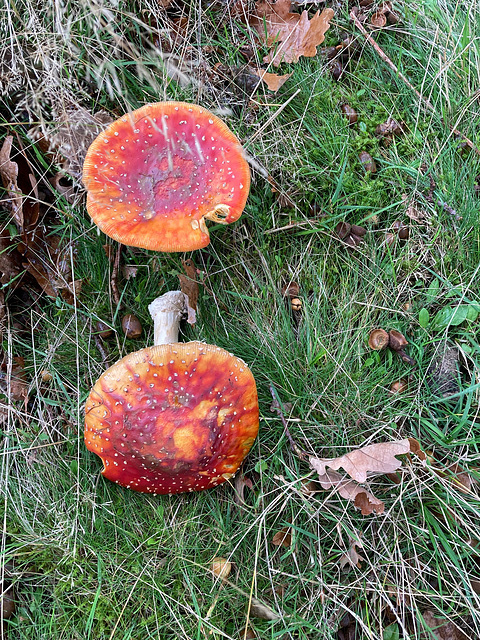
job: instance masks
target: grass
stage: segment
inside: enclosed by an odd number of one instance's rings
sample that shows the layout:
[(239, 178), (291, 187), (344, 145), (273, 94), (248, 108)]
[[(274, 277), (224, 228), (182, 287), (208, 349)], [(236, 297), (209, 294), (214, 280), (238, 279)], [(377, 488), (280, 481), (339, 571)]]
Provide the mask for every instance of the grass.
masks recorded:
[[(90, 0), (57, 3), (55, 13), (32, 0), (6, 1), (1, 18), (6, 91), (1, 105), (2, 133), (22, 142), (49, 209), (43, 209), (50, 231), (61, 236), (81, 291), (71, 299), (44, 295), (32, 278), (3, 277), (7, 313), (3, 334), (4, 358), (24, 357), (29, 389), (28, 405), (2, 396), (1, 470), (3, 541), (1, 551), (7, 577), (15, 584), (16, 615), (3, 623), (6, 637), (109, 640), (243, 638), (247, 622), (262, 639), (340, 639), (345, 622), (356, 621), (355, 639), (428, 638), (422, 616), (427, 610), (464, 628), (469, 638), (480, 637), (478, 530), (478, 486), (461, 492), (448, 466), (457, 463), (478, 479), (480, 434), (478, 377), (480, 357), (477, 320), (452, 321), (454, 308), (479, 303), (480, 228), (474, 187), (480, 161), (474, 152), (463, 154), (449, 126), (455, 126), (478, 145), (479, 9), (447, 2), (396, 3), (402, 21), (375, 35), (382, 48), (436, 110), (429, 112), (356, 32), (342, 3), (325, 43), (336, 46), (345, 31), (357, 38), (360, 48), (337, 84), (331, 77), (321, 56), (279, 68), (294, 73), (277, 95), (260, 88), (252, 95), (245, 79), (234, 80), (245, 61), (239, 50), (253, 41), (246, 25), (231, 16), (229, 4), (179, 4), (169, 15), (189, 20), (185, 38), (178, 40), (155, 1), (109, 3)], [(183, 328), (183, 339), (198, 339), (224, 347), (247, 361), (257, 381), (261, 410), (260, 434), (243, 468), (254, 484), (239, 507), (231, 485), (195, 495), (153, 497), (122, 489), (101, 478), (99, 460), (83, 448), (83, 405), (92, 385), (107, 366), (93, 334), (99, 318), (117, 330), (105, 347), (112, 362), (152, 341), (147, 305), (157, 294), (177, 287), (184, 257), (192, 257), (202, 275), (197, 326)], [(32, 128), (54, 137), (67, 109), (105, 110), (115, 117), (146, 102), (164, 99), (192, 100), (219, 112), (241, 139), (252, 158), (253, 184), (246, 212), (234, 226), (213, 228), (211, 245), (189, 256), (124, 249), (123, 263), (137, 268), (134, 278), (119, 277), (121, 308), (114, 304), (106, 245), (117, 248), (91, 225), (83, 201), (74, 205), (45, 187), (60, 163), (34, 143)], [(301, 483), (315, 476), (290, 450), (278, 416), (271, 411), (270, 383), (291, 407), (288, 424), (299, 447), (322, 457), (336, 456), (368, 443), (415, 436), (430, 458), (425, 467), (417, 459), (405, 460), (399, 486), (382, 475), (371, 482), (372, 491), (386, 502), (385, 515), (365, 517), (331, 491), (305, 495)], [(460, 349), (457, 395), (449, 401), (437, 396), (429, 383), (428, 367), (446, 342)], [(366, 344), (370, 329), (381, 326), (405, 332), (418, 367), (413, 369), (388, 353), (372, 353)], [(340, 243), (333, 230), (343, 219), (367, 227), (366, 241), (353, 251)], [(293, 280), (301, 285), (302, 317), (297, 329), (279, 289)], [(373, 132), (389, 115), (405, 123), (405, 134), (384, 147)], [(141, 340), (125, 340), (120, 323), (124, 310), (138, 315), (145, 329)], [(410, 239), (387, 248), (383, 236), (397, 218), (410, 226)], [(228, 584), (213, 579), (207, 567), (219, 555), (235, 563)], [(351, 540), (361, 540), (361, 567), (339, 566)], [(252, 596), (278, 614), (274, 621), (247, 614)], [(359, 124), (349, 128), (338, 107), (344, 100), (359, 112)], [(357, 156), (363, 149), (374, 157), (379, 171), (365, 176)], [(294, 536), (290, 548), (273, 546), (272, 537), (287, 525)], [(295, 205), (284, 209), (265, 176), (269, 173)], [(409, 376), (408, 392), (395, 397), (387, 393), (391, 383)], [(3, 193), (3, 228), (19, 239)], [(66, 272), (50, 260), (51, 271), (60, 279)], [(405, 215), (409, 205), (421, 214), (417, 221)], [(428, 322), (419, 323), (420, 310), (428, 310)], [(79, 186), (79, 174), (71, 169), (72, 182)], [(326, 215), (311, 214), (313, 203)], [(436, 182), (429, 200), (430, 174)], [(435, 321), (445, 307), (453, 312)], [(462, 218), (449, 214), (442, 202)]]

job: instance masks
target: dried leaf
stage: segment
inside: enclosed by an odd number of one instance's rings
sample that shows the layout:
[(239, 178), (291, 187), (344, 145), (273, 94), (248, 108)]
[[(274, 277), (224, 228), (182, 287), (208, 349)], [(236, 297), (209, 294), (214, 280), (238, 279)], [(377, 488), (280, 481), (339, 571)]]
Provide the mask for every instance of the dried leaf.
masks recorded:
[(254, 630), (249, 626), (243, 628), (240, 632), (238, 636), (238, 640), (254, 640), (258, 638), (258, 637)]
[(354, 506), (361, 511), (362, 515), (369, 515), (375, 512), (379, 514), (383, 513), (385, 507), (383, 501), (379, 500), (369, 492), (365, 490), (360, 490), (355, 496), (354, 502)]
[(473, 591), (477, 594), (480, 595), (480, 580), (475, 578), (471, 578), (470, 581), (471, 586)]
[(273, 4), (265, 0), (260, 0), (256, 6), (256, 15), (251, 22), (252, 26), (257, 30), (261, 41), (267, 45), (272, 51), (264, 58), (265, 62), (278, 66), (282, 62), (298, 62), (300, 56), (311, 57), (315, 56), (317, 52), (316, 47), (324, 41), (325, 34), (329, 27), (334, 14), (333, 9), (326, 9), (320, 14), (319, 10), (310, 21), (306, 10), (302, 14), (290, 12), (291, 0), (278, 0)]
[(61, 172), (57, 172), (54, 176), (49, 179), (49, 181), (53, 188), (71, 204), (76, 204), (80, 201), (81, 197), (76, 188), (71, 182), (65, 174)]
[(252, 597), (250, 607), (250, 615), (257, 617), (261, 619), (272, 621), (280, 619), (280, 615), (267, 606), (256, 599)]
[(356, 548), (358, 547), (359, 549), (363, 548), (363, 544), (360, 540), (356, 540), (349, 538), (350, 546), (348, 551), (340, 557), (339, 562), (340, 566), (342, 569), (348, 564), (353, 568), (357, 567), (358, 569), (361, 565), (361, 561), (365, 559), (358, 553)]
[[(11, 366), (10, 379), (8, 379), (8, 373), (6, 377), (2, 375), (2, 390), (6, 393), (10, 392), (10, 398), (13, 400), (20, 400), (26, 403), (28, 400), (28, 384), (26, 376), (24, 358), (17, 356), (18, 357), (13, 357)], [(6, 362), (4, 363), (3, 368), (7, 368)]]
[(276, 93), (290, 77), (293, 74), (291, 73), (280, 75), (269, 73), (261, 69), (252, 69), (252, 73), (257, 76), (267, 85), (268, 89)]
[[(13, 173), (15, 173), (15, 178), (14, 182), (9, 184), (9, 188), (5, 185), (8, 192), (11, 197), (10, 203), (14, 221), (22, 237), (23, 242), (28, 245), (32, 242), (34, 232), (38, 221), (40, 210), (40, 206), (38, 195), (37, 181), (34, 175), (32, 166), (27, 156), (23, 151), (20, 138), (17, 139), (20, 146), (20, 152), (16, 153), (14, 162), (10, 161), (5, 158), (5, 162), (0, 161), (0, 173), (2, 173), (2, 166), (7, 169), (7, 174), (6, 178), (7, 182), (13, 177)], [(11, 155), (11, 135), (5, 141), (0, 154), (4, 151)], [(5, 176), (2, 174), (2, 180), (5, 184)], [(5, 147), (8, 139), (10, 143)]]
[(49, 297), (56, 298), (58, 294), (58, 289), (54, 282), (53, 272), (46, 263), (45, 258), (38, 253), (28, 248), (24, 256), (26, 260), (23, 264), (24, 268), (33, 276), (41, 288)]
[(291, 527), (284, 527), (273, 536), (272, 543), (276, 546), (281, 546), (287, 548), (291, 547), (292, 543)]
[(21, 255), (17, 250), (17, 244), (12, 239), (8, 230), (5, 228), (0, 231), (0, 270), (1, 274), (0, 279), (0, 283), (5, 285), (14, 280), (17, 285), (19, 282), (19, 274), (23, 271)]
[(210, 569), (214, 575), (223, 580), (225, 580), (230, 575), (232, 567), (232, 563), (228, 560), (222, 557), (215, 557), (211, 564)]
[(23, 266), (35, 279), (44, 292), (49, 296), (55, 298), (60, 294), (69, 302), (73, 302), (73, 295), (79, 295), (82, 283), (81, 279), (72, 282), (71, 260), (66, 248), (61, 246), (61, 238), (57, 236), (44, 237), (41, 231), (37, 231), (34, 238), (35, 244), (27, 247), (23, 257)]
[(443, 619), (437, 618), (432, 611), (428, 610), (422, 612), (423, 621), (433, 633), (423, 632), (420, 636), (421, 640), (430, 640), (434, 638), (437, 640), (471, 640), (471, 636), (467, 636), (454, 622)]
[(253, 490), (253, 483), (251, 479), (246, 476), (241, 472), (237, 472), (234, 479), (234, 485), (235, 493), (234, 500), (237, 505), (241, 505), (245, 504), (244, 495), (245, 486)]
[(398, 469), (402, 463), (396, 456), (411, 452), (411, 443), (409, 439), (404, 439), (406, 440), (372, 444), (348, 453), (337, 458), (329, 459), (325, 459), (310, 457), (310, 464), (315, 471), (321, 476), (325, 475), (327, 466), (331, 469), (336, 470), (342, 468), (355, 480), (360, 483), (365, 482), (367, 478), (367, 473), (382, 473), (380, 474), (392, 473)]
[(302, 480), (300, 489), (301, 493), (308, 497), (312, 496), (318, 493), (322, 490), (319, 485), (319, 484), (312, 480)]
[(127, 281), (131, 279), (136, 277), (138, 273), (138, 266), (136, 265), (123, 265), (122, 269), (122, 273), (124, 277)]
[(18, 172), (18, 164), (10, 160), (11, 149), (13, 140), (13, 136), (7, 136), (4, 141), (0, 153), (0, 174), (3, 184), (8, 196), (13, 218), (20, 230), (23, 230), (23, 221), (22, 194), (17, 184)]
[(473, 485), (475, 481), (470, 474), (457, 463), (452, 463), (443, 469), (439, 468), (432, 464), (431, 469), (439, 476), (445, 478), (457, 489), (463, 493), (471, 493)]
[(192, 259), (189, 259), (182, 262), (186, 275), (182, 274), (178, 275), (180, 282), (180, 286), (182, 293), (186, 296), (187, 310), (188, 314), (187, 321), (189, 324), (194, 325), (196, 321), (196, 313), (199, 294), (199, 287), (196, 278), (197, 271), (194, 263)]
[(336, 471), (329, 471), (319, 477), (319, 481), (323, 489), (330, 489), (334, 488), (339, 494), (342, 497), (353, 502), (355, 506), (361, 510), (362, 515), (369, 515), (373, 513), (380, 514), (384, 512), (385, 506), (383, 502), (375, 497), (372, 493), (352, 480), (347, 479)]

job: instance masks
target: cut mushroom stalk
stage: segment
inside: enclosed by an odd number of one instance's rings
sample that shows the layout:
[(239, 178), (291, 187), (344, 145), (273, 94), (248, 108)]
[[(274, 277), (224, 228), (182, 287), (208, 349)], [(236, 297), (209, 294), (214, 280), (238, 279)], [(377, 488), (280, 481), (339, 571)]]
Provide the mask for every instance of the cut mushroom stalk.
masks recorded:
[(151, 316), (154, 323), (154, 345), (164, 345), (178, 342), (180, 321), (187, 311), (185, 295), (182, 291), (170, 291), (155, 299), (148, 307)]

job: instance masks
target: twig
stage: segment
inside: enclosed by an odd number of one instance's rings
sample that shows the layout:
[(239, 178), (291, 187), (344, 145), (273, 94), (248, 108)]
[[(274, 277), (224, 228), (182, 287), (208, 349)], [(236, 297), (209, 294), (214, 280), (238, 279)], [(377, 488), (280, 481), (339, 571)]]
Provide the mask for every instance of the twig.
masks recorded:
[[(424, 106), (436, 113), (434, 105), (417, 90), (404, 75), (400, 72), (398, 68), (366, 30), (352, 10), (349, 14), (355, 25), (362, 33), (378, 54), (390, 67), (394, 72), (416, 95)], [(457, 129), (447, 124), (447, 125), (454, 134), (462, 138), (471, 149), (478, 155), (480, 155), (480, 151), (470, 139)], [(445, 124), (444, 118), (440, 117), (441, 122)]]
[(275, 228), (269, 229), (264, 232), (265, 235), (267, 235), (283, 231), (285, 231), (300, 227), (304, 227), (306, 225), (310, 225), (312, 228), (314, 225), (312, 221), (301, 221), (299, 222), (291, 223), (282, 227)]
[(123, 244), (119, 243), (112, 270), (111, 279), (111, 285), (112, 293), (116, 308), (120, 303), (120, 296), (117, 283), (117, 279), (119, 270), (120, 259), (122, 250), (122, 245)]
[(276, 391), (272, 384), (270, 384), (270, 390), (273, 400), (272, 407), (280, 417), (283, 426), (287, 437), (289, 441), (291, 449), (302, 459), (309, 457), (306, 451), (301, 450), (295, 442), (289, 430), (284, 414), (282, 405), (279, 399)]

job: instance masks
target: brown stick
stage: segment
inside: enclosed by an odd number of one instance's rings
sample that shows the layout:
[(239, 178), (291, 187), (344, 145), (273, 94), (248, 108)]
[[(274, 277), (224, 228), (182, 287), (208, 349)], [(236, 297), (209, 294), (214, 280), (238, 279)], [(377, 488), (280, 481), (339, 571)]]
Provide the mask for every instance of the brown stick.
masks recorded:
[(122, 245), (123, 244), (119, 243), (112, 270), (111, 279), (111, 286), (113, 298), (115, 303), (116, 307), (118, 307), (120, 302), (120, 296), (118, 288), (117, 280), (119, 269), (120, 260), (122, 249)]
[[(349, 14), (355, 25), (362, 33), (378, 54), (398, 76), (416, 95), (425, 107), (431, 111), (436, 112), (436, 110), (432, 103), (421, 94), (399, 70), (397, 66), (392, 61), (367, 31), (358, 19), (353, 10)], [(447, 125), (454, 134), (462, 138), (471, 149), (478, 155), (480, 155), (480, 151), (473, 142), (457, 129), (447, 124)], [(440, 118), (442, 123), (446, 124), (443, 118)]]

